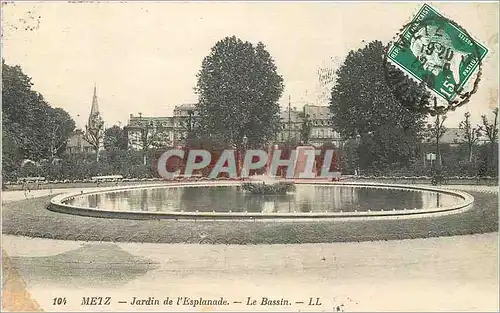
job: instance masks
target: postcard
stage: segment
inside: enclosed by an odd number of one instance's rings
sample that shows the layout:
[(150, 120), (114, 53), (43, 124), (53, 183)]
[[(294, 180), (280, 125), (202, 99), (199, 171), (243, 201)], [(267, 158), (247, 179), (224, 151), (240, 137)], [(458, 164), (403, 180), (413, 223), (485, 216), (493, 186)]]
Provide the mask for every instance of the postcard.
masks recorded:
[(8, 1), (2, 2), (2, 311), (107, 312), (249, 311), (253, 312), (498, 311), (498, 165), (499, 5), (497, 1), (464, 2), (208, 1)]

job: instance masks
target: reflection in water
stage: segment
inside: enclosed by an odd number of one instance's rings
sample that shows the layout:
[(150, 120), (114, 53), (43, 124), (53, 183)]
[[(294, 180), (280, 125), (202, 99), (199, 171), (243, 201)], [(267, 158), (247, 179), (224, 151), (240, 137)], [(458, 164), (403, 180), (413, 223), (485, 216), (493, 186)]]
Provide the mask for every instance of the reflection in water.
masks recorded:
[(434, 192), (346, 186), (330, 186), (296, 185), (296, 192), (285, 195), (260, 195), (250, 194), (240, 190), (236, 187), (192, 187), (141, 189), (80, 196), (76, 197), (68, 203), (76, 205), (112, 210), (129, 211), (183, 212), (270, 212), (312, 212), (365, 211), (369, 209), (375, 211), (379, 210), (432, 208), (438, 206), (448, 206), (460, 201), (458, 197)]
[(422, 195), (423, 206), (421, 207), (426, 208), (439, 207), (443, 206), (447, 206), (454, 203), (451, 203), (447, 202), (447, 197), (449, 197), (449, 195), (438, 193), (433, 192), (429, 192)]

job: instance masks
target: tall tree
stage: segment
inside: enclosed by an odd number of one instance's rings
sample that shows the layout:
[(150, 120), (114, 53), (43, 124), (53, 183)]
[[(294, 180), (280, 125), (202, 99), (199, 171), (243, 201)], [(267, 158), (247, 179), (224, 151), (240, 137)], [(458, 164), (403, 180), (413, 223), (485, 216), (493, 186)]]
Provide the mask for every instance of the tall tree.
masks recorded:
[(8, 128), (9, 127), (2, 127), (2, 180), (7, 181), (14, 178), (19, 167), (18, 161), (23, 157), (19, 155), (19, 151), (16, 146), (15, 141), (15, 137)]
[(69, 137), (70, 137), (76, 126), (75, 122), (68, 113), (64, 110), (60, 108), (56, 108), (49, 111), (49, 119), (50, 123), (49, 128), (49, 149), (51, 161), (64, 150)]
[(464, 114), (464, 119), (459, 124), (459, 128), (462, 132), (461, 134), (463, 139), (467, 146), (468, 150), (468, 159), (471, 163), (473, 156), (473, 149), (481, 135), (481, 127), (473, 127), (470, 119), (471, 115), (469, 111)]
[(83, 139), (89, 143), (92, 147), (96, 154), (96, 161), (99, 161), (99, 152), (103, 138), (104, 132), (103, 133), (104, 124), (102, 120), (99, 120), (95, 125), (94, 127), (89, 127), (87, 124), (85, 127), (85, 131), (83, 137)]
[(498, 108), (494, 108), (492, 112), (493, 112), (494, 117), (492, 122), (491, 123), (486, 115), (482, 115), (481, 117), (482, 123), (481, 128), (485, 133), (488, 138), (490, 143), (493, 145), (498, 139)]
[[(383, 171), (395, 167), (407, 167), (414, 161), (418, 154), (418, 144), (421, 140), (422, 133), (425, 123), (425, 113), (415, 110), (413, 106), (415, 99), (421, 99), (426, 91), (407, 78), (397, 69), (389, 65), (385, 68), (383, 60), (384, 48), (381, 42), (375, 41), (367, 44), (364, 48), (349, 52), (344, 62), (336, 72), (336, 83), (332, 89), (330, 104), (334, 128), (345, 138), (358, 138), (358, 154), (361, 168)], [(392, 76), (398, 75), (407, 85), (405, 97), (396, 97), (393, 92), (393, 86), (389, 86), (385, 74), (388, 70)]]
[[(127, 131), (129, 132), (138, 130), (139, 140), (134, 140), (134, 142), (127, 142), (130, 144), (134, 144), (138, 146), (142, 151), (143, 157), (143, 165), (147, 165), (147, 158), (148, 152), (152, 149), (159, 148), (166, 145), (167, 138), (168, 138), (167, 134), (165, 130), (162, 126), (160, 122), (154, 123), (156, 122), (144, 119), (140, 121), (134, 130), (131, 126)], [(131, 135), (128, 140), (135, 139)]]
[[(498, 108), (494, 108), (492, 112), (494, 117), (491, 123), (486, 115), (482, 115), (481, 118), (482, 122), (481, 129), (485, 133), (488, 138), (490, 147), (489, 156), (489, 161), (491, 164), (496, 163), (494, 159), (495, 157), (495, 153), (498, 148), (497, 144), (498, 138)], [(484, 167), (488, 167), (488, 160), (483, 165)]]
[(312, 122), (310, 118), (309, 114), (305, 113), (305, 108), (299, 115), (299, 116), (302, 120), (300, 131), (300, 138), (303, 144), (308, 144), (310, 139), (312, 127)]
[(193, 110), (187, 110), (188, 116), (186, 117), (184, 116), (178, 117), (178, 123), (180, 130), (181, 134), (182, 134), (180, 138), (185, 144), (190, 145), (195, 142), (196, 142), (202, 137), (201, 134), (196, 134), (196, 129), (199, 128), (198, 117)]
[(74, 128), (74, 121), (67, 112), (59, 108), (54, 109), (47, 103), (41, 94), (32, 89), (33, 84), (30, 77), (24, 74), (20, 66), (9, 66), (2, 59), (2, 121), (3, 133), (10, 144), (4, 146), (3, 155), (12, 156), (6, 159), (16, 163), (11, 165), (12, 168), (19, 166), (18, 162), (23, 159), (38, 160), (52, 158), (61, 153), (66, 142)]
[(244, 137), (248, 137), (248, 146), (252, 147), (267, 143), (274, 138), (280, 126), (279, 107), (278, 101), (283, 91), (283, 79), (278, 73), (273, 60), (261, 42), (254, 47), (250, 42), (243, 41), (234, 36), (225, 38), (215, 44), (209, 55), (204, 58), (201, 69), (197, 76), (198, 80), (196, 89), (199, 99), (196, 107), (199, 114), (199, 127), (198, 132), (230, 145), (242, 147)]
[(342, 63), (339, 57), (334, 57), (336, 58), (331, 57), (330, 60), (318, 68), (317, 72), (319, 85), (318, 86), (318, 103), (328, 103), (330, 99), (331, 91), (336, 81), (337, 77), (337, 72), (336, 70), (340, 65)]
[(439, 114), (435, 116), (433, 123), (429, 123), (427, 126), (427, 137), (428, 141), (435, 142), (436, 148), (436, 156), (438, 167), (442, 165), (441, 159), (440, 146), (440, 141), (444, 134), (446, 133), (447, 129), (444, 125), (444, 121), (447, 119), (445, 115), (441, 116)]
[(104, 131), (104, 149), (108, 151), (126, 150), (128, 146), (128, 140), (125, 131), (120, 126), (114, 125), (112, 127), (108, 128)]
[(3, 60), (2, 65), (2, 125), (11, 134), (17, 150), (19, 151), (18, 155), (24, 158), (39, 160), (48, 156), (47, 133), (49, 106), (40, 94), (31, 89), (33, 84), (30, 77), (24, 74), (20, 66), (9, 66)]

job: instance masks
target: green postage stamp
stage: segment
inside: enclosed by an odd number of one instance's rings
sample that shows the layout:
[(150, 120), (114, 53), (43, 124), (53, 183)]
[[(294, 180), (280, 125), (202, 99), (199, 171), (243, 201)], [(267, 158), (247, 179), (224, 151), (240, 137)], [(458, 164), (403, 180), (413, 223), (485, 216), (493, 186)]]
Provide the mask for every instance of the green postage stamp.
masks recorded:
[(416, 80), (425, 82), (428, 88), (450, 103), (458, 96), (462, 94), (466, 85), (470, 80), (473, 74), (478, 68), (488, 52), (486, 47), (471, 37), (464, 29), (454, 22), (444, 17), (428, 4), (424, 4), (412, 21), (405, 26), (401, 33), (387, 53), (387, 59)]

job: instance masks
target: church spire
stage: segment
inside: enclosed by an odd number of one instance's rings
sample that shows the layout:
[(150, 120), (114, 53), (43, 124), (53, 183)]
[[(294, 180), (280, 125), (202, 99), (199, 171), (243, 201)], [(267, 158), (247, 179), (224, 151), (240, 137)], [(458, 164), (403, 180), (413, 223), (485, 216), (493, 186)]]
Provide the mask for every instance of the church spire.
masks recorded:
[(93, 96), (91, 109), (88, 121), (88, 128), (91, 129), (98, 129), (102, 127), (100, 124), (102, 123), (102, 119), (100, 115), (97, 97), (96, 87), (95, 83), (94, 85)]
[(96, 85), (94, 84), (93, 98), (92, 103), (90, 114), (88, 119), (88, 123), (86, 126), (86, 130), (84, 135), (84, 139), (90, 144), (91, 144), (96, 152), (96, 160), (99, 160), (99, 152), (101, 145), (103, 134), (103, 129), (104, 123), (100, 115), (99, 111), (97, 98)]
[(91, 109), (90, 116), (89, 118), (95, 115), (98, 115), (99, 113), (98, 103), (97, 99), (96, 86), (94, 83), (93, 97)]

